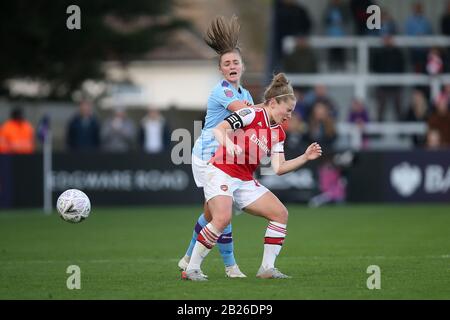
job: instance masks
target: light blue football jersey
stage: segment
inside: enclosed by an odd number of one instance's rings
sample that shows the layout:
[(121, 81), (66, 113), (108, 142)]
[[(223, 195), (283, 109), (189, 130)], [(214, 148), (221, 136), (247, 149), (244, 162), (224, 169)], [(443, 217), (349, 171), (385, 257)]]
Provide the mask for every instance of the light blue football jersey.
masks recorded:
[(212, 129), (216, 127), (225, 118), (232, 113), (228, 108), (229, 104), (237, 100), (245, 100), (253, 104), (254, 103), (249, 91), (240, 86), (238, 90), (231, 84), (225, 80), (221, 80), (213, 89), (208, 99), (207, 106), (207, 111), (205, 119), (205, 124), (200, 136), (196, 141), (193, 148), (193, 155), (201, 159), (206, 161), (210, 159), (218, 147), (218, 143), (215, 138)]

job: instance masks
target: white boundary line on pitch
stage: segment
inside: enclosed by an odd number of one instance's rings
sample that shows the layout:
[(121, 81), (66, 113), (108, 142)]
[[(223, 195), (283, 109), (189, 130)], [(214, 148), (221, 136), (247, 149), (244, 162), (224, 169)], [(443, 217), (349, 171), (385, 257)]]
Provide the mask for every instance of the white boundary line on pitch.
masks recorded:
[[(65, 260), (18, 260), (0, 261), (0, 264), (15, 264), (19, 263), (26, 264), (42, 264), (65, 263), (92, 263), (96, 264), (109, 263), (149, 263), (161, 261), (178, 262), (179, 259), (167, 259), (145, 258), (138, 258), (134, 259), (103, 259), (85, 260), (81, 259)], [(294, 257), (282, 257), (283, 260), (289, 259), (306, 260), (319, 260), (342, 259), (360, 260), (371, 259), (384, 259), (388, 260), (405, 259), (450, 259), (450, 254), (446, 254), (444, 255), (411, 256), (316, 256)], [(258, 260), (261, 258), (242, 258), (245, 260)], [(222, 261), (222, 258), (212, 258), (211, 261)]]

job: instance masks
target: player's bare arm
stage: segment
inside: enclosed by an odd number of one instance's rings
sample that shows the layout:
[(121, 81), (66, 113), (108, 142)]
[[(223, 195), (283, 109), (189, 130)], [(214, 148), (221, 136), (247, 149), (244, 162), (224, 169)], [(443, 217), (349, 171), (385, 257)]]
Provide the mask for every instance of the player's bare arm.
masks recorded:
[(271, 164), (274, 171), (277, 175), (281, 175), (295, 170), (307, 163), (308, 161), (317, 159), (322, 155), (322, 151), (321, 147), (318, 143), (314, 142), (307, 148), (304, 154), (293, 159), (289, 160), (285, 160), (284, 153), (273, 153), (271, 157)]
[(248, 101), (244, 100), (243, 101), (239, 100), (237, 100), (230, 103), (227, 108), (232, 112), (238, 111), (239, 110), (243, 108), (245, 108), (251, 106), (251, 105)]
[(228, 135), (229, 132), (231, 132), (232, 128), (230, 124), (226, 121), (222, 121), (217, 127), (213, 129), (213, 132), (216, 139), (219, 143), (220, 145), (224, 145), (226, 147), (227, 153), (231, 155), (231, 156), (238, 155), (242, 153), (242, 148), (232, 142)]
[(254, 105), (250, 102), (246, 100), (237, 100), (230, 103), (227, 108), (231, 111), (234, 112), (239, 110), (243, 108), (254, 107), (262, 107), (262, 104)]

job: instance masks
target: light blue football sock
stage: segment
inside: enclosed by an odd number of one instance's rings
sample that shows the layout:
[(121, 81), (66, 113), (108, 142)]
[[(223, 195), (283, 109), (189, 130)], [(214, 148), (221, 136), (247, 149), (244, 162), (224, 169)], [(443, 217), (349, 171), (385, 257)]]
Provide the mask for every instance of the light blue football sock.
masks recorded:
[(206, 226), (208, 223), (204, 216), (204, 213), (202, 213), (199, 217), (197, 222), (194, 228), (191, 240), (188, 248), (186, 252), (186, 255), (190, 257), (192, 254), (193, 249), (195, 245), (197, 238), (198, 235), (202, 228)]
[(234, 255), (234, 246), (232, 236), (232, 227), (231, 223), (223, 230), (223, 234), (218, 238), (217, 244), (225, 266), (231, 266), (236, 264), (236, 261)]

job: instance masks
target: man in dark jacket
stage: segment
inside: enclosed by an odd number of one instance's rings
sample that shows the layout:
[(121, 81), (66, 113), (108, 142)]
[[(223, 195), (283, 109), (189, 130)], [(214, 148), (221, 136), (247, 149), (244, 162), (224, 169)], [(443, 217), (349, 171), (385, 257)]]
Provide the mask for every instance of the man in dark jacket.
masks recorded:
[[(383, 47), (371, 50), (371, 70), (375, 73), (383, 73), (381, 74), (392, 73), (396, 74), (405, 72), (405, 58), (401, 49), (395, 46), (391, 36), (388, 35), (383, 38), (384, 45)], [(395, 108), (395, 114), (396, 120), (400, 119), (402, 114), (401, 105), (401, 94), (400, 87), (396, 86), (380, 86), (376, 88), (377, 105), (378, 103), (377, 114), (377, 120), (380, 121), (385, 117), (385, 106), (391, 101)]]
[(79, 112), (71, 119), (67, 128), (66, 142), (68, 150), (73, 151), (91, 151), (98, 150), (100, 142), (100, 128), (99, 123), (96, 117), (92, 112), (92, 106), (90, 102), (86, 101), (81, 101), (79, 108)]

